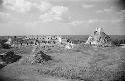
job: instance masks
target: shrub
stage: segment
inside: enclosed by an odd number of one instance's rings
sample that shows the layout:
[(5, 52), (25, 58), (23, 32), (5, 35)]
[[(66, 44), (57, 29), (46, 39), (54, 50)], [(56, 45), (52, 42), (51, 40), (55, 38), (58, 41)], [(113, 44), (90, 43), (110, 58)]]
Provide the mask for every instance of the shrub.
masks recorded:
[(3, 61), (7, 64), (12, 63), (17, 61), (22, 57), (18, 55), (15, 55), (13, 51), (8, 51), (10, 52), (5, 53), (5, 55), (0, 55), (0, 57), (2, 60)]
[(120, 46), (120, 44), (125, 44), (125, 39), (115, 39), (114, 41), (113, 39), (113, 44), (118, 45), (116, 46)]
[(11, 47), (11, 45), (5, 43), (8, 41), (5, 39), (1, 40), (0, 39), (0, 44), (1, 48), (6, 49), (10, 49)]

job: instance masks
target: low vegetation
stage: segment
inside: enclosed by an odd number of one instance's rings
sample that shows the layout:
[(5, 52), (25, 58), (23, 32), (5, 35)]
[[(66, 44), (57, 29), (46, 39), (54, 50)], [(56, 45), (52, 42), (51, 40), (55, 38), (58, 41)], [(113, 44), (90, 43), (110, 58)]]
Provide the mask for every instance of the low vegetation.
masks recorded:
[(18, 55), (17, 55), (12, 51), (8, 51), (10, 52), (2, 53), (4, 54), (0, 55), (1, 65), (0, 63), (1, 67), (0, 68), (2, 68), (2, 67), (7, 65), (8, 64), (12, 64), (10, 63), (16, 62), (22, 57)]
[(125, 39), (116, 39), (112, 41), (114, 42), (113, 43), (118, 46), (122, 45), (120, 44), (125, 44)]
[(11, 45), (6, 44), (7, 40), (5, 39), (0, 39), (0, 48), (5, 49), (10, 49), (11, 47)]

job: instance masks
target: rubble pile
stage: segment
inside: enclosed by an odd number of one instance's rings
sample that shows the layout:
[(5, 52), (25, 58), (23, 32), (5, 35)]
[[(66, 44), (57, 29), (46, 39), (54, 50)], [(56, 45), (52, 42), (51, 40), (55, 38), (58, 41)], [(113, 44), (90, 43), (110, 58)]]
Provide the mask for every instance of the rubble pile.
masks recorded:
[(41, 51), (39, 51), (39, 52), (33, 55), (31, 63), (34, 64), (39, 63), (46, 62), (50, 60), (52, 60), (51, 56), (50, 56), (46, 54)]
[(96, 28), (96, 30), (95, 30), (93, 35), (90, 35), (88, 39), (85, 44), (93, 45), (98, 46), (112, 46), (113, 45), (111, 39), (108, 35), (106, 35), (102, 28)]

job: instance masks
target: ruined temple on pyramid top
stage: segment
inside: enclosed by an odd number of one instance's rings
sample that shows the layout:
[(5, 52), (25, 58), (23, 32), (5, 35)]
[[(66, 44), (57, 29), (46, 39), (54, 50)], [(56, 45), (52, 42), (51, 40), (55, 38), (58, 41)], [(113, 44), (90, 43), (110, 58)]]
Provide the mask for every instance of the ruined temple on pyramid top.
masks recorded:
[(105, 33), (103, 29), (104, 28), (96, 28), (96, 29), (92, 35), (90, 35), (88, 39), (85, 43), (86, 44), (98, 46), (113, 46), (112, 42), (110, 37), (106, 34)]

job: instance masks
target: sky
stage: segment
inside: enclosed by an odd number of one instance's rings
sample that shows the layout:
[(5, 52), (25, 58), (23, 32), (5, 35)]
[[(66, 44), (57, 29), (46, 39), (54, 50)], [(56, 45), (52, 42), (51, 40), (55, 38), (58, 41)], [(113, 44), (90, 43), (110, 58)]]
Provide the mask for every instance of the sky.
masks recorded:
[(0, 0), (0, 35), (41, 35), (45, 34), (50, 35), (50, 34), (55, 35), (59, 34), (60, 35), (87, 35), (92, 34), (96, 27), (98, 27), (103, 28), (103, 29), (106, 34), (113, 35), (125, 35), (125, 1), (123, 0)]

